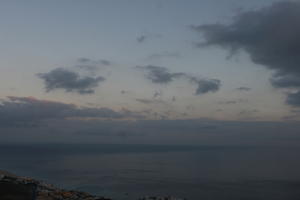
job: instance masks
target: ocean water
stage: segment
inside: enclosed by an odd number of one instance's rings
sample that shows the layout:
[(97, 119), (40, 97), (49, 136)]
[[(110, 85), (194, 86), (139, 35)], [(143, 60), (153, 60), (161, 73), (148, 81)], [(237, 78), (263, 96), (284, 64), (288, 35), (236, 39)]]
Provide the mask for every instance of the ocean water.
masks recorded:
[(65, 144), (23, 145), (0, 145), (0, 169), (7, 170), (20, 175), (34, 177), (64, 188), (81, 190), (95, 194), (121, 200), (133, 200), (146, 195), (170, 195), (195, 200), (217, 200), (221, 199), (236, 200), (300, 200), (300, 148), (285, 147), (223, 146), (169, 146), (147, 145), (115, 145), (103, 144), (99, 145)]

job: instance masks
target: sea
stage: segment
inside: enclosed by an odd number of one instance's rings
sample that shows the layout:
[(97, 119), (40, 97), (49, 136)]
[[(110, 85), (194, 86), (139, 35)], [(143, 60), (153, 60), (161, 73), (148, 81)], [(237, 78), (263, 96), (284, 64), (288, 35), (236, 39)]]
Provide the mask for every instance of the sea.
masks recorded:
[(256, 146), (202, 146), (123, 144), (0, 144), (0, 169), (9, 171), (18, 175), (32, 177), (62, 188), (83, 191), (96, 195), (108, 197), (117, 200), (134, 200), (144, 196), (171, 196), (183, 198), (190, 200), (300, 200), (300, 148), (296, 147)]

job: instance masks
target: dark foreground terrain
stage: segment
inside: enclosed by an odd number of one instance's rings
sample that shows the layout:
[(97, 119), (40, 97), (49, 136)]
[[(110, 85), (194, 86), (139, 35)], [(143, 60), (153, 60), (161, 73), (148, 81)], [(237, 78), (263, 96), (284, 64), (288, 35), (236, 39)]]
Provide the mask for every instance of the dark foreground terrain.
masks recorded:
[[(57, 188), (52, 185), (48, 184), (29, 178), (23, 177), (19, 177), (4, 171), (0, 171), (0, 200), (111, 200), (111, 199), (103, 197), (94, 196), (84, 192), (74, 191), (65, 190)], [(169, 197), (143, 197), (138, 200), (180, 200), (180, 199)]]

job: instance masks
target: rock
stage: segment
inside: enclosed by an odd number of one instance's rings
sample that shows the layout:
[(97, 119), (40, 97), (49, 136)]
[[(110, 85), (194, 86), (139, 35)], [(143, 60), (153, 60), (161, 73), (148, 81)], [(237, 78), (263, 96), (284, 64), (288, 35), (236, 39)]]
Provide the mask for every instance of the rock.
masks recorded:
[(161, 197), (151, 196), (146, 196), (148, 197), (143, 197), (138, 200), (187, 200), (185, 199), (177, 198), (169, 196), (165, 197)]
[[(59, 189), (52, 185), (26, 177), (21, 177), (17, 176), (5, 171), (0, 171), (0, 200), (111, 200), (111, 199), (103, 197), (96, 196), (83, 192), (78, 191), (68, 190)], [(137, 200), (186, 200), (172, 197), (157, 197), (152, 196), (148, 197), (142, 197)]]
[(100, 197), (94, 196), (87, 193), (76, 191), (70, 191), (56, 188), (52, 185), (41, 182), (30, 178), (24, 177), (19, 177), (6, 172), (0, 171), (0, 199), (3, 200), (111, 200), (111, 199)]

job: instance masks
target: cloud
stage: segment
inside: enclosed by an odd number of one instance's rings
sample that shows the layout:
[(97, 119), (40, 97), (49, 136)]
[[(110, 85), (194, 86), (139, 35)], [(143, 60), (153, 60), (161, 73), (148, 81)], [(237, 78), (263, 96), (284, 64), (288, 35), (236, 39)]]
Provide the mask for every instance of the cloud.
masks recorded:
[(196, 90), (195, 95), (200, 95), (205, 94), (211, 92), (216, 92), (220, 89), (221, 85), (221, 81), (216, 79), (202, 79), (191, 77), (190, 76), (191, 81), (196, 83), (198, 86)]
[[(300, 14), (300, 2), (294, 1), (275, 2), (270, 6), (255, 10), (240, 13), (233, 18), (233, 22), (229, 24), (208, 24), (197, 26), (192, 26), (192, 29), (202, 34), (205, 41), (197, 43), (198, 47), (218, 46), (229, 50), (232, 55), (241, 50), (243, 50), (249, 54), (252, 61), (257, 64), (262, 65), (274, 71), (274, 74), (271, 81), (274, 87), (281, 88), (297, 88), (299, 93), (300, 82), (300, 28), (299, 24)], [(300, 101), (300, 95), (297, 95), (298, 93), (292, 93), (288, 95), (286, 102), (291, 105), (300, 106), (297, 102)]]
[(0, 109), (0, 126), (21, 126), (36, 125), (45, 120), (62, 120), (70, 118), (84, 118), (91, 119), (89, 118), (100, 119), (126, 119), (136, 117), (142, 117), (136, 113), (127, 110), (123, 110), (118, 112), (106, 107), (101, 108), (79, 107), (73, 104), (68, 104), (60, 102), (44, 100), (40, 100), (32, 97), (19, 97), (9, 96), (7, 100), (1, 100)]
[(164, 100), (154, 99), (145, 99), (137, 98), (136, 101), (137, 101), (144, 104), (165, 104), (166, 106), (167, 102), (163, 101)]
[(300, 78), (296, 75), (284, 75), (286, 76), (281, 76), (279, 77), (275, 76), (270, 79), (271, 82), (274, 87), (279, 88), (296, 88), (300, 87)]
[(153, 98), (162, 97), (163, 94), (162, 91), (155, 91), (154, 95), (153, 93)]
[[(9, 97), (6, 99), (2, 99), (0, 106), (0, 134), (2, 139), (2, 143), (9, 142), (58, 142), (68, 143), (72, 142), (81, 143), (120, 143), (124, 142), (133, 143), (140, 143), (183, 144), (203, 144), (212, 144), (216, 145), (233, 144), (278, 144), (283, 136), (293, 141), (299, 134), (299, 122), (286, 123), (280, 122), (262, 122), (248, 121), (253, 118), (253, 114), (257, 111), (250, 111), (250, 115), (244, 112), (241, 117), (246, 121), (228, 121), (203, 119), (169, 120), (165, 118), (173, 114), (168, 111), (164, 113), (158, 113), (151, 110), (147, 110), (136, 112), (124, 109), (117, 111), (107, 108), (102, 108), (80, 107), (73, 104), (69, 104), (61, 102), (37, 99), (32, 97)], [(143, 116), (153, 115), (152, 120), (144, 119)], [(124, 132), (128, 136), (124, 141)]]
[(74, 66), (80, 69), (86, 70), (92, 73), (93, 73), (97, 72), (100, 68), (101, 67), (106, 66), (110, 66), (113, 64), (108, 60), (103, 59), (97, 60), (93, 60), (89, 58), (83, 57), (77, 59), (77, 64)]
[(93, 65), (99, 64), (107, 66), (111, 65), (111, 62), (107, 60), (103, 59), (97, 60), (88, 59), (90, 58), (80, 57), (82, 58), (78, 58), (77, 61), (78, 63), (83, 64), (95, 64)]
[(171, 101), (174, 102), (176, 101), (176, 97), (174, 96), (173, 96)]
[(225, 104), (226, 105), (231, 104), (235, 104), (239, 103), (235, 100), (231, 100), (227, 101), (221, 101), (217, 103), (221, 104)]
[(148, 66), (137, 66), (136, 68), (146, 71), (145, 77), (150, 80), (154, 83), (161, 84), (167, 84), (177, 79), (182, 78), (189, 80), (192, 83), (197, 84), (197, 88), (195, 94), (196, 95), (200, 95), (205, 94), (209, 92), (215, 92), (219, 90), (221, 85), (221, 81), (216, 79), (212, 79), (195, 77), (186, 73), (181, 72), (177, 73), (173, 73), (168, 70), (168, 69), (164, 67), (151, 65), (146, 65)]
[(142, 43), (145, 42), (146, 38), (147, 40), (147, 36), (143, 35), (142, 35), (138, 37), (137, 36), (137, 41), (138, 43)]
[(151, 65), (146, 65), (148, 66), (137, 66), (138, 69), (141, 69), (147, 71), (146, 78), (150, 80), (154, 83), (165, 84), (172, 82), (174, 79), (186, 76), (186, 74), (184, 73), (170, 73), (168, 69), (164, 67)]
[(218, 104), (228, 105), (231, 104), (235, 104), (247, 102), (247, 100), (245, 99), (237, 99), (235, 100), (229, 100), (223, 101), (219, 101)]
[(300, 91), (293, 93), (289, 93), (287, 98), (286, 101), (287, 104), (298, 107), (300, 106)]
[(143, 43), (150, 39), (153, 39), (163, 37), (159, 34), (143, 34), (139, 36), (136, 38), (137, 43), (138, 42), (139, 43)]
[(131, 94), (132, 92), (128, 90), (122, 90), (119, 92), (123, 95), (127, 94)]
[(242, 120), (254, 120), (254, 121), (258, 119), (259, 117), (258, 118), (256, 114), (260, 112), (256, 109), (252, 109), (248, 110), (246, 109), (241, 111), (236, 115)]
[(47, 73), (41, 73), (37, 74), (38, 77), (44, 81), (46, 92), (50, 92), (57, 89), (62, 89), (66, 91), (67, 92), (76, 92), (80, 94), (92, 94), (96, 91), (93, 90), (98, 86), (100, 82), (104, 82), (105, 78), (100, 76), (96, 77), (89, 77), (91, 76), (81, 77), (78, 73), (62, 68), (57, 68)]
[(149, 60), (158, 60), (164, 58), (180, 58), (181, 56), (181, 54), (177, 52), (173, 52), (163, 51), (165, 52), (151, 54), (151, 55), (146, 58)]
[(236, 90), (241, 91), (250, 91), (252, 89), (248, 87), (239, 87), (237, 88), (236, 89)]

